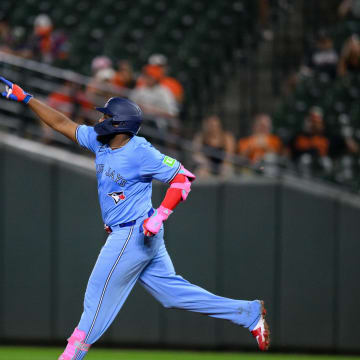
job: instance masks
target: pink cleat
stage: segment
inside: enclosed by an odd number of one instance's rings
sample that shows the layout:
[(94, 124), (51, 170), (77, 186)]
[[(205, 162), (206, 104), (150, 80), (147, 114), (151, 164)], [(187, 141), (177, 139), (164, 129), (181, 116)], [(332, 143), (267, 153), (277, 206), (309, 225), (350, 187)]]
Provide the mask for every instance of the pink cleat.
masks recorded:
[(267, 323), (265, 319), (266, 311), (265, 307), (264, 306), (264, 301), (260, 301), (261, 305), (261, 315), (259, 320), (257, 324), (253, 330), (251, 331), (252, 335), (256, 338), (259, 348), (262, 351), (266, 351), (269, 349), (270, 343), (270, 331)]
[(75, 359), (79, 351), (87, 352), (89, 349), (91, 345), (89, 344), (84, 343), (84, 341), (86, 337), (86, 332), (82, 331), (77, 328), (76, 327), (74, 331), (68, 340), (68, 343), (63, 354), (62, 353), (58, 359), (59, 360), (71, 360)]

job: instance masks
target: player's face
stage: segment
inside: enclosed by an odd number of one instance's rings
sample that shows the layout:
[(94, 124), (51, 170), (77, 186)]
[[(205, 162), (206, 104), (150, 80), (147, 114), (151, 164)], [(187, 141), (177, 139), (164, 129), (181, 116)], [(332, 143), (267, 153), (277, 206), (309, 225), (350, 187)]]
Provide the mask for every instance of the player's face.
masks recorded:
[(109, 118), (110, 118), (110, 115), (106, 114), (101, 115), (103, 116), (97, 121), (100, 123)]
[[(109, 144), (109, 142), (117, 135), (115, 134), (111, 134), (107, 135), (98, 135), (97, 138), (98, 141), (105, 145), (105, 144)], [(105, 120), (111, 118), (111, 116), (107, 114), (102, 114), (101, 118), (97, 121), (100, 123), (101, 123)]]

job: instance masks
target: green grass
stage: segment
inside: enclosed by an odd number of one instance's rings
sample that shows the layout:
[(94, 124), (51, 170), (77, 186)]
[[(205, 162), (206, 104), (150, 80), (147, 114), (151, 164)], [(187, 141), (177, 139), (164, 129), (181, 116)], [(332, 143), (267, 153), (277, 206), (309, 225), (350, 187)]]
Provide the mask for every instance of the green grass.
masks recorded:
[[(360, 357), (341, 356), (311, 355), (277, 354), (271, 354), (255, 353), (251, 354), (233, 353), (190, 352), (180, 351), (154, 351), (118, 350), (92, 349), (87, 356), (85, 360), (255, 360), (259, 359), (266, 360), (320, 360), (324, 359), (341, 360), (360, 360)], [(61, 348), (47, 348), (25, 347), (0, 347), (0, 360), (57, 360), (59, 355), (64, 350)]]

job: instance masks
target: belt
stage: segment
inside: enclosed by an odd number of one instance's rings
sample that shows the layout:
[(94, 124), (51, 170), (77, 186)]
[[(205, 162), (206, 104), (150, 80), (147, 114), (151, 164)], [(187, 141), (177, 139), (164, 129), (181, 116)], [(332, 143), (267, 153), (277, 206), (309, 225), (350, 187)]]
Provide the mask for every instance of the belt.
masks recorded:
[[(114, 228), (121, 227), (119, 228), (127, 227), (135, 225), (137, 220), (133, 220), (131, 221), (115, 225), (109, 226), (105, 224), (104, 223), (104, 228), (107, 233), (111, 233), (112, 232)], [(148, 217), (149, 217), (154, 213), (154, 209), (152, 207), (148, 212)]]

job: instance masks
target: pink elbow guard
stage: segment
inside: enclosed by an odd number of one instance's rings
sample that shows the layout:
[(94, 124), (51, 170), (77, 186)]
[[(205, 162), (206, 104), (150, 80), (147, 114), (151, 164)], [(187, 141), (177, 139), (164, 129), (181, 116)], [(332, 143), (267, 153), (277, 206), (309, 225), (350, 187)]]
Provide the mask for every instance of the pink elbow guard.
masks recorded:
[(185, 182), (181, 183), (172, 183), (170, 186), (170, 188), (174, 188), (181, 189), (182, 201), (184, 201), (187, 199), (188, 195), (191, 190), (191, 182), (195, 180), (196, 176), (182, 166), (179, 172), (179, 174), (185, 175), (186, 179)]

